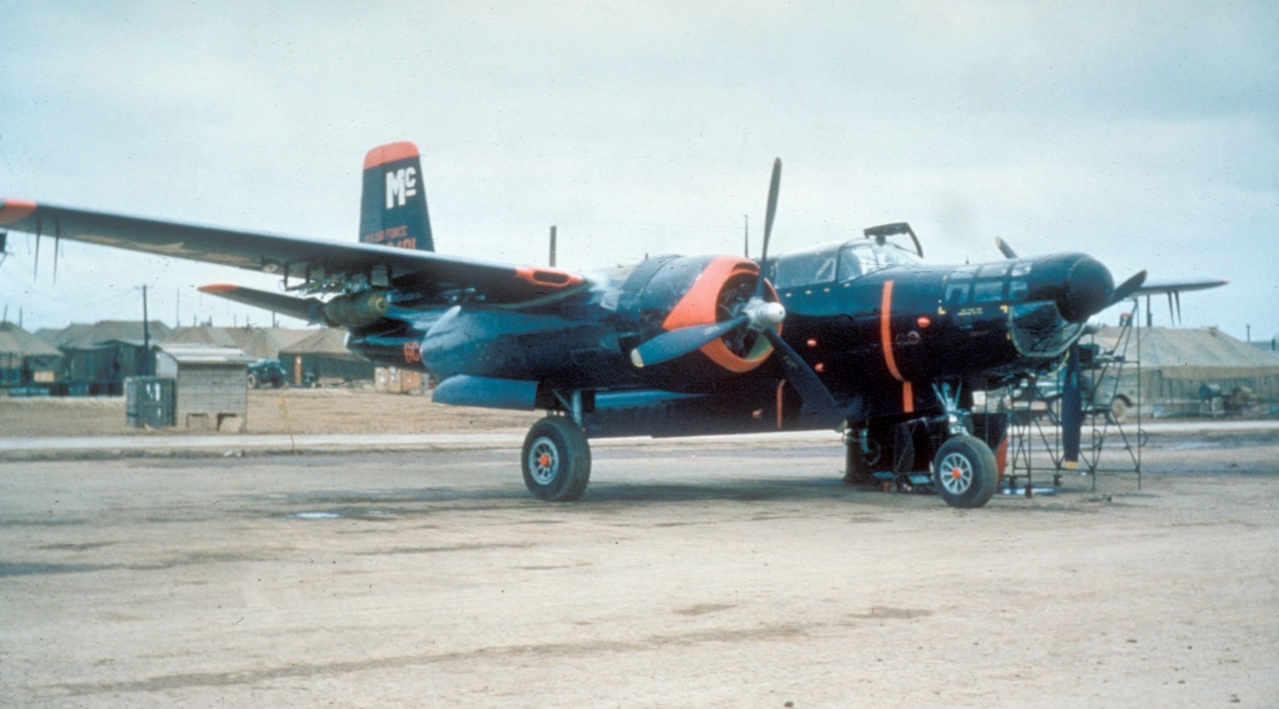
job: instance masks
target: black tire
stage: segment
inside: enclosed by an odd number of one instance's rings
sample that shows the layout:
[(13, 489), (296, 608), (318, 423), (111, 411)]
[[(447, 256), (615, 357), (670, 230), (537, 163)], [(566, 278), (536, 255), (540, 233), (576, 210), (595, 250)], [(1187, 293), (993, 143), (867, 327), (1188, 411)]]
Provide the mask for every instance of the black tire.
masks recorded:
[(523, 475), (527, 488), (534, 496), (546, 501), (565, 502), (578, 499), (586, 489), (589, 480), (591, 465), (591, 454), (585, 434), (569, 417), (555, 416), (541, 419), (531, 427), (523, 445), (521, 458)]
[(875, 482), (871, 468), (862, 450), (860, 441), (855, 438), (845, 442), (846, 452), (846, 465), (843, 480), (846, 484), (855, 485), (869, 485)]
[(1110, 418), (1113, 423), (1121, 423), (1125, 418), (1129, 404), (1123, 397), (1115, 397), (1111, 403), (1109, 414)]
[(258, 380), (256, 375), (250, 372), (247, 376), (247, 387), (250, 389), (254, 389), (258, 388)]
[(994, 455), (989, 446), (979, 439), (968, 435), (957, 435), (947, 440), (938, 451), (934, 460), (934, 481), (938, 493), (949, 506), (960, 508), (978, 508), (983, 506), (992, 498), (997, 486), (997, 465)]

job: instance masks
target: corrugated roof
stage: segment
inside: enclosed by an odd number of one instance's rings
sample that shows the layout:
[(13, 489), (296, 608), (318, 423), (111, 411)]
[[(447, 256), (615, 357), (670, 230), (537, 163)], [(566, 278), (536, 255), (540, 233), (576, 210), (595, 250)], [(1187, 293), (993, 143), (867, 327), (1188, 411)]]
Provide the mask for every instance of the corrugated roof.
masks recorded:
[(195, 343), (161, 343), (157, 348), (181, 364), (238, 363), (249, 363), (254, 359), (237, 348)]

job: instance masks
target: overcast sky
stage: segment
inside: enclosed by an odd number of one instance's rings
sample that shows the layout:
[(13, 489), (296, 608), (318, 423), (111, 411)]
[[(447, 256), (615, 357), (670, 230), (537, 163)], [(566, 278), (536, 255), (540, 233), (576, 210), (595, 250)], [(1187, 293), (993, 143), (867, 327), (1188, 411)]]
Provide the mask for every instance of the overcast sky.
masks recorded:
[[(581, 270), (642, 259), (645, 254), (740, 252), (745, 214), (757, 249), (773, 157), (785, 162), (773, 250), (780, 252), (856, 237), (865, 226), (907, 219), (933, 262), (996, 260), (996, 235), (1025, 255), (1080, 249), (1107, 263), (1118, 281), (1145, 267), (1153, 280), (1229, 277), (1227, 288), (1183, 296), (1184, 323), (1269, 339), (1279, 326), (1279, 2), (1145, 2), (661, 3), (379, 3), (374, 10), (355, 3), (0, 2), (6, 32), (0, 62), (0, 195), (97, 210), (339, 241), (356, 240), (361, 163), (368, 148), (399, 139), (418, 143), (438, 251), (493, 261), (543, 263), (549, 225), (558, 225), (560, 265)], [(32, 239), (13, 233), (0, 274), (0, 302), (28, 328), (141, 317), (140, 285), (150, 285), (152, 317), (192, 319), (270, 323), (270, 314), (197, 294), (193, 286), (222, 280), (273, 289), (265, 275), (64, 242), (54, 283), (51, 241), (44, 240), (36, 277)], [(1156, 301), (1156, 324), (1168, 324), (1167, 304)]]

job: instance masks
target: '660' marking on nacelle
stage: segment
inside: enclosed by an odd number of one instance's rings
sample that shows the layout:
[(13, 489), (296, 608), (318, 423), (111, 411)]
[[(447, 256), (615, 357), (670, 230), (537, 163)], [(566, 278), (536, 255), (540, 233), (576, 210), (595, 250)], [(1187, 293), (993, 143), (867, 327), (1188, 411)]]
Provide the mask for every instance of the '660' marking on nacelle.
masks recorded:
[(385, 197), (387, 210), (405, 205), (407, 198), (417, 195), (417, 170), (413, 167), (407, 167), (396, 170), (385, 173), (386, 183)]

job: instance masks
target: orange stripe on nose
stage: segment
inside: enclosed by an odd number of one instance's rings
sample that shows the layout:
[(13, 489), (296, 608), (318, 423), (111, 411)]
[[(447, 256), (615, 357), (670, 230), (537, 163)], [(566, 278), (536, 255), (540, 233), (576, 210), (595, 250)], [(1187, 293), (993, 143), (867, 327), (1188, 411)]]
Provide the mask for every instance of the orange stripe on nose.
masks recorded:
[(892, 346), (891, 321), (891, 307), (893, 286), (894, 282), (890, 280), (884, 284), (881, 303), (880, 331), (882, 348), (885, 361), (890, 374), (897, 380), (901, 382), (905, 381), (896, 364)]
[(898, 368), (892, 346), (891, 319), (892, 292), (894, 282), (890, 280), (884, 283), (882, 296), (880, 326), (881, 344), (886, 365), (890, 374), (898, 381), (903, 383), (902, 390), (903, 412), (908, 413), (914, 413), (913, 385), (903, 377)]

